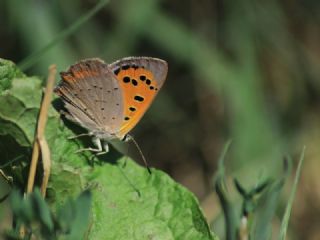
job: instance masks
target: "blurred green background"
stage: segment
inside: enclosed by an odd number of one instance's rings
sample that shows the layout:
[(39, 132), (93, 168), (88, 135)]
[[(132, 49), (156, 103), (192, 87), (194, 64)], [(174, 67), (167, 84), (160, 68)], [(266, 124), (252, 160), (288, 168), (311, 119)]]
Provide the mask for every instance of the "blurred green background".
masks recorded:
[[(228, 175), (237, 177), (245, 186), (253, 186), (263, 176), (277, 176), (281, 171), (283, 155), (290, 154), (296, 159), (303, 146), (307, 145), (306, 158), (292, 214), (289, 231), (289, 239), (319, 239), (320, 233), (320, 178), (319, 174), (320, 138), (320, 2), (316, 0), (270, 1), (192, 0), (179, 1), (159, 0), (109, 0), (99, 12), (69, 36), (56, 41), (52, 48), (36, 57), (37, 62), (24, 71), (30, 75), (37, 75), (46, 78), (48, 65), (56, 63), (60, 72), (81, 58), (100, 57), (109, 63), (126, 56), (150, 56), (165, 59), (169, 64), (168, 79), (153, 105), (133, 132), (150, 165), (164, 171), (196, 194), (209, 221), (214, 223), (213, 230), (222, 234), (219, 204), (211, 184), (219, 155), (226, 141), (232, 138), (232, 145), (227, 160)], [(90, 0), (81, 1), (71, 0), (34, 1), (2, 0), (0, 4), (0, 57), (11, 60), (26, 67), (24, 59), (45, 46), (96, 5), (98, 1)], [(274, 219), (275, 230), (279, 225), (279, 220)], [(288, 182), (286, 186), (289, 192), (292, 182)], [(130, 147), (131, 154), (135, 154), (134, 147)], [(287, 196), (282, 198), (285, 205)], [(283, 212), (280, 205), (279, 214)]]

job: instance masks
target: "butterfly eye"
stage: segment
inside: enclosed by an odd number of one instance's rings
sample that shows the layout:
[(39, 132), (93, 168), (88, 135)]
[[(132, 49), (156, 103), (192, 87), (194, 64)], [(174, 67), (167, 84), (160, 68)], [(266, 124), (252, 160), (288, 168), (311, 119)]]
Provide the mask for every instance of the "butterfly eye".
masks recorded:
[(131, 138), (127, 133), (121, 140), (121, 141), (128, 142), (130, 139), (131, 141)]

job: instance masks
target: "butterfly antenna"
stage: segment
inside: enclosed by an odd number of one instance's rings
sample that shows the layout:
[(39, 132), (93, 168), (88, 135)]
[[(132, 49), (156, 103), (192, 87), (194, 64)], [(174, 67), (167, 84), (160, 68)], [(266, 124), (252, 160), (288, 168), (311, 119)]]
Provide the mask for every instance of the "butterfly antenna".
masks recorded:
[(132, 140), (132, 141), (136, 147), (140, 154), (145, 165), (145, 166), (147, 169), (150, 175), (151, 173), (152, 175), (151, 170), (152, 169), (150, 169), (145, 157), (141, 149), (136, 141), (133, 137), (134, 136), (128, 135), (130, 140)]

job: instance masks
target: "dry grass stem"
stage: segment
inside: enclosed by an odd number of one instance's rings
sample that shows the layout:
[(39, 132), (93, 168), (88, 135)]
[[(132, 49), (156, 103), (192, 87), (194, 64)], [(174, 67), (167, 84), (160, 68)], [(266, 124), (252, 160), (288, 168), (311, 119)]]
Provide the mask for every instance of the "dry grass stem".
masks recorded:
[(36, 169), (39, 157), (39, 152), (41, 151), (42, 158), (43, 164), (43, 178), (41, 186), (41, 192), (44, 198), (45, 197), (46, 189), (47, 184), (49, 179), (51, 163), (50, 156), (50, 151), (47, 143), (45, 139), (45, 126), (46, 126), (48, 110), (51, 102), (54, 85), (55, 81), (56, 69), (56, 65), (51, 65), (49, 68), (49, 73), (46, 87), (39, 115), (36, 135), (33, 147), (32, 158), (29, 172), (27, 188), (27, 193), (32, 192), (34, 184), (35, 179)]

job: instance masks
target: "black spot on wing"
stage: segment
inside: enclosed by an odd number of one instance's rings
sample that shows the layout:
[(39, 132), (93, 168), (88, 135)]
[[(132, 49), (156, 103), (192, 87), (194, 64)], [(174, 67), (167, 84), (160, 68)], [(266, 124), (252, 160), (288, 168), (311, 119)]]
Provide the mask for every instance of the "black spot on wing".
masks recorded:
[(129, 83), (130, 81), (130, 77), (126, 76), (123, 78), (123, 82), (125, 83)]
[(114, 70), (114, 74), (117, 75), (119, 74), (120, 70), (120, 68), (116, 68), (118, 69)]
[(139, 77), (141, 81), (145, 81), (146, 80), (146, 76), (142, 75)]
[(120, 69), (124, 70), (128, 70), (130, 67), (130, 65), (124, 65), (120, 67), (122, 68)]
[(133, 79), (131, 81), (134, 86), (137, 86), (138, 84), (137, 80)]
[(137, 95), (134, 97), (134, 101), (135, 100), (139, 102), (143, 102), (144, 101), (144, 97)]

